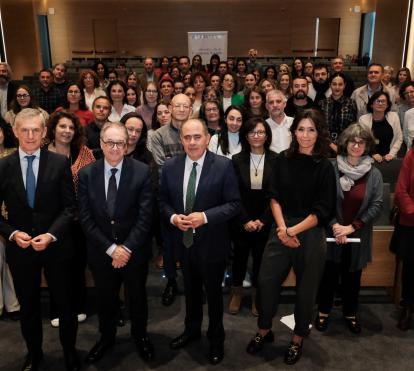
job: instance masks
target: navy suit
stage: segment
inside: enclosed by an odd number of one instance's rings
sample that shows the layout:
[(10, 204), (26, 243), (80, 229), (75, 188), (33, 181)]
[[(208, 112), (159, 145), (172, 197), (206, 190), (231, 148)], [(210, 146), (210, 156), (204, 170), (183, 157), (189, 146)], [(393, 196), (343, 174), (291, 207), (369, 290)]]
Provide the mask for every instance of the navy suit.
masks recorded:
[(205, 287), (209, 308), (209, 326), (207, 334), (211, 342), (224, 342), (223, 313), (223, 305), (221, 285), (230, 246), (229, 228), (228, 221), (238, 214), (240, 206), (240, 198), (237, 181), (231, 161), (226, 158), (207, 151), (201, 173), (193, 207), (193, 212), (205, 212), (208, 222), (195, 230), (193, 245), (187, 249), (183, 244), (183, 232), (169, 222), (172, 214), (184, 214), (183, 191), (184, 172), (186, 155), (180, 155), (167, 160), (163, 168), (160, 193), (160, 204), (161, 214), (167, 227), (167, 235), (170, 241), (168, 246), (174, 248), (177, 256), (182, 262), (186, 296), (186, 308), (185, 331), (190, 334), (200, 333), (202, 318), (202, 286)]
[[(18, 151), (0, 160), (0, 205), (4, 201), (8, 214), (8, 219), (0, 218), (0, 233), (6, 240), (6, 255), (13, 278), (18, 299), (21, 305), (21, 327), (30, 355), (35, 358), (40, 355), (42, 343), (42, 320), (40, 308), (40, 294), (41, 272), (43, 268), (53, 298), (56, 303), (60, 320), (60, 339), (64, 349), (68, 351), (74, 350), (76, 338), (77, 323), (71, 295), (70, 259), (73, 255), (73, 250), (68, 230), (73, 220), (75, 207), (73, 183), (69, 162), (64, 156), (41, 149), (34, 205), (33, 209), (28, 205)], [(34, 237), (49, 232), (58, 239), (42, 251), (36, 251), (30, 246), (24, 249), (20, 247), (13, 241), (9, 241), (10, 234), (18, 229)]]
[[(119, 308), (118, 301), (119, 290), (123, 279), (127, 289), (130, 307), (131, 323), (131, 332), (134, 337), (142, 337), (146, 335), (147, 313), (147, 302), (145, 286), (148, 270), (148, 259), (150, 255), (150, 244), (148, 240), (148, 235), (151, 225), (153, 202), (153, 197), (151, 189), (149, 167), (145, 164), (130, 158), (125, 157), (123, 161), (115, 206), (113, 218), (108, 214), (105, 192), (104, 169), (104, 158), (80, 170), (79, 175), (78, 197), (79, 203), (79, 218), (87, 239), (88, 255), (88, 260), (94, 279), (98, 295), (98, 310), (100, 331), (104, 340), (109, 342), (113, 342), (116, 332), (116, 321)], [(131, 257), (125, 267), (116, 269), (112, 267), (112, 258), (105, 252), (113, 244), (125, 245), (131, 252)]]

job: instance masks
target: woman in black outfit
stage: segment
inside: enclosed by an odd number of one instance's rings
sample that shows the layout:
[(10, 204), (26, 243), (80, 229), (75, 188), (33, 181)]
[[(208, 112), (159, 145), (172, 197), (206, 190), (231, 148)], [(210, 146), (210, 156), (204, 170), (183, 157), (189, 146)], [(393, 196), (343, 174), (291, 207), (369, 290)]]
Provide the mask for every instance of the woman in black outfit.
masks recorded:
[(242, 202), (242, 209), (235, 222), (232, 231), (234, 246), (233, 267), (232, 265), (233, 281), (232, 294), (229, 304), (229, 313), (234, 314), (239, 313), (242, 296), (242, 285), (246, 272), (248, 258), (251, 250), (253, 261), (253, 266), (251, 278), (252, 288), (252, 305), (251, 310), (253, 315), (258, 316), (256, 305), (256, 291), (258, 275), (264, 248), (269, 235), (272, 218), (268, 200), (265, 194), (265, 190), (270, 182), (272, 171), (277, 154), (269, 149), (272, 139), (272, 133), (270, 127), (263, 118), (252, 118), (242, 125), (240, 132), (240, 139), (242, 146), (242, 151), (232, 157), (233, 163), (238, 180)]
[(329, 151), (329, 136), (323, 115), (318, 110), (310, 109), (299, 113), (295, 118), (290, 129), (292, 134), (292, 141), (289, 149), (281, 153), (276, 160), (269, 189), (270, 205), (275, 223), (264, 251), (258, 279), (258, 298), (257, 302), (259, 311), (258, 331), (247, 347), (247, 352), (253, 354), (261, 350), (265, 342), (271, 342), (275, 339), (271, 330), (273, 317), (277, 310), (282, 285), (293, 266), (296, 276), (296, 301), (294, 313), (295, 325), (293, 336), (284, 356), (284, 363), (293, 364), (300, 360), (303, 344), (303, 338), (309, 334), (309, 328), (312, 318), (316, 294), (326, 258), (326, 244), (325, 227), (334, 215), (336, 191), (334, 168), (326, 157)]

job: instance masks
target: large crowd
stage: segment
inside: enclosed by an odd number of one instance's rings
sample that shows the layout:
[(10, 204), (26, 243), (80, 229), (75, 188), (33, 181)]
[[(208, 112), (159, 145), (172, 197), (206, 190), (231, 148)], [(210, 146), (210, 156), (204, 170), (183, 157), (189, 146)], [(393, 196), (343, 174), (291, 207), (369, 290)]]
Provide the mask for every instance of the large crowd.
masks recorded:
[(0, 312), (19, 322), (28, 351), (22, 370), (39, 370), (43, 365), (40, 285), (42, 269), (49, 287), (51, 325), (59, 328), (66, 370), (79, 370), (81, 365), (76, 349), (77, 324), (86, 320), (86, 266), (90, 268), (96, 289), (100, 338), (87, 355), (87, 363), (97, 362), (114, 346), (117, 326), (123, 324), (120, 290), (123, 282), (130, 315), (132, 337), (144, 362), (154, 360), (154, 347), (147, 333), (148, 307), (145, 287), (153, 246), (157, 249), (153, 263), (165, 272), (167, 283), (160, 300), (165, 307), (173, 303), (177, 294), (177, 270), (182, 269), (186, 306), (184, 332), (170, 342), (171, 349), (179, 349), (200, 338), (204, 300), (208, 302), (209, 363), (218, 365), (224, 357), (223, 284), (230, 284), (229, 314), (239, 313), (245, 286), (251, 286), (251, 313), (257, 317), (258, 328), (246, 349), (251, 355), (261, 351), (266, 343), (273, 342), (272, 321), (277, 312), (282, 284), (293, 267), (296, 276), (295, 327), (284, 357), (285, 364), (295, 364), (301, 357), (304, 341), (312, 321), (317, 331), (326, 331), (335, 296), (340, 291), (344, 321), (350, 332), (358, 334), (363, 330), (357, 314), (362, 271), (371, 260), (373, 224), (381, 212), (383, 201), (383, 179), (375, 164), (403, 159), (395, 191), (394, 232), (390, 248), (402, 261), (402, 310), (397, 325), (403, 332), (410, 328), (414, 304), (414, 210), (414, 85), (408, 68), (400, 68), (394, 78), (392, 68), (375, 62), (368, 65), (365, 85), (355, 88), (352, 77), (345, 72), (343, 57), (332, 58), (330, 65), (294, 59), (292, 65), (262, 66), (257, 60), (257, 51), (251, 48), (248, 58), (222, 60), (215, 54), (205, 66), (200, 56), (162, 57), (157, 67), (152, 58), (145, 58), (141, 75), (120, 63), (110, 71), (101, 60), (79, 73), (79, 82), (68, 81), (64, 63), (40, 71), (37, 86), (15, 84), (9, 64), (0, 62), (0, 201), (2, 208), (0, 223)]

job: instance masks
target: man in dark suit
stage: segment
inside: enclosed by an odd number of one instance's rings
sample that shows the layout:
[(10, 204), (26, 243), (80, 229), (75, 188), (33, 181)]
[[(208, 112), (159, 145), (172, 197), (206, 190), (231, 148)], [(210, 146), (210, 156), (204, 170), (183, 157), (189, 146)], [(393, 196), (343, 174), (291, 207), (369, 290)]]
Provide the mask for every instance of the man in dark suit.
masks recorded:
[(0, 217), (0, 233), (7, 240), (6, 255), (13, 278), (18, 299), (21, 306), (21, 330), (29, 352), (22, 370), (38, 370), (43, 362), (42, 343), (42, 320), (40, 308), (40, 294), (41, 272), (43, 268), (53, 298), (57, 305), (60, 321), (60, 339), (64, 352), (67, 370), (76, 370), (80, 368), (75, 349), (77, 326), (76, 315), (71, 298), (71, 282), (69, 261), (72, 255), (72, 246), (67, 232), (74, 215), (74, 199), (73, 182), (68, 161), (65, 157), (39, 148), (46, 133), (44, 117), (38, 110), (24, 109), (16, 116), (14, 132), (19, 141), (19, 149), (11, 155), (0, 160), (0, 204), (4, 201), (8, 214), (8, 219)]
[(101, 130), (101, 147), (105, 157), (80, 170), (78, 192), (80, 222), (87, 238), (88, 260), (97, 291), (100, 339), (87, 355), (87, 362), (97, 362), (115, 342), (119, 303), (118, 294), (123, 280), (127, 290), (131, 321), (131, 333), (141, 357), (147, 361), (153, 359), (154, 351), (146, 332), (148, 312), (145, 286), (148, 270), (148, 259), (151, 254), (148, 235), (150, 229), (153, 203), (148, 166), (131, 158), (124, 157), (128, 136), (125, 126), (119, 123), (106, 123)]
[(222, 361), (224, 354), (223, 302), (221, 284), (225, 269), (230, 243), (228, 221), (238, 213), (240, 205), (240, 199), (237, 181), (231, 161), (226, 158), (206, 151), (210, 137), (206, 125), (198, 119), (190, 119), (181, 126), (181, 139), (186, 154), (176, 156), (166, 161), (163, 169), (160, 196), (160, 205), (162, 216), (168, 224), (168, 237), (183, 265), (183, 271), (186, 301), (185, 331), (170, 343), (171, 349), (178, 349), (199, 338), (201, 334), (203, 311), (202, 287), (204, 286), (208, 303), (209, 324), (207, 333), (210, 343), (209, 361), (215, 365)]

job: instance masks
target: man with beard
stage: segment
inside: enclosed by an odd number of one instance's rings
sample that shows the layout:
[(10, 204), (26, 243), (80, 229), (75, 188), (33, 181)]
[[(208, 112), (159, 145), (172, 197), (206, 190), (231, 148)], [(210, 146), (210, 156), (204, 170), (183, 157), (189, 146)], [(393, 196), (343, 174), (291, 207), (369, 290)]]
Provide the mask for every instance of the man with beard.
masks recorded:
[(331, 95), (331, 90), (329, 84), (329, 75), (327, 66), (320, 64), (316, 64), (314, 67), (312, 84), (309, 88), (309, 92), (308, 94), (314, 101), (315, 105), (319, 106), (319, 102)]
[(0, 65), (0, 111), (3, 118), (8, 110), (9, 106), (15, 95), (16, 86), (11, 82), (11, 69), (9, 65), (5, 62), (1, 62)]
[(293, 121), (293, 118), (286, 115), (284, 111), (287, 99), (281, 91), (277, 90), (270, 90), (266, 96), (266, 108), (269, 114), (269, 118), (266, 121), (270, 126), (272, 133), (272, 141), (270, 147), (273, 152), (280, 153), (289, 147), (291, 139), (290, 127)]
[(298, 112), (307, 109), (312, 108), (316, 108), (312, 99), (308, 97), (308, 82), (305, 76), (299, 76), (294, 78), (292, 84), (292, 97), (289, 98), (286, 104), (285, 112), (287, 116), (295, 117)]
[(58, 107), (62, 106), (62, 97), (59, 90), (55, 86), (53, 82), (52, 73), (49, 69), (44, 69), (40, 71), (39, 78), (39, 86), (34, 90), (33, 95), (35, 99), (39, 106), (50, 114), (54, 112)]
[(64, 96), (68, 87), (69, 83), (66, 79), (66, 68), (64, 64), (62, 63), (58, 63), (56, 64), (55, 64), (52, 71), (53, 75), (53, 80), (55, 87), (59, 90), (62, 97)]

